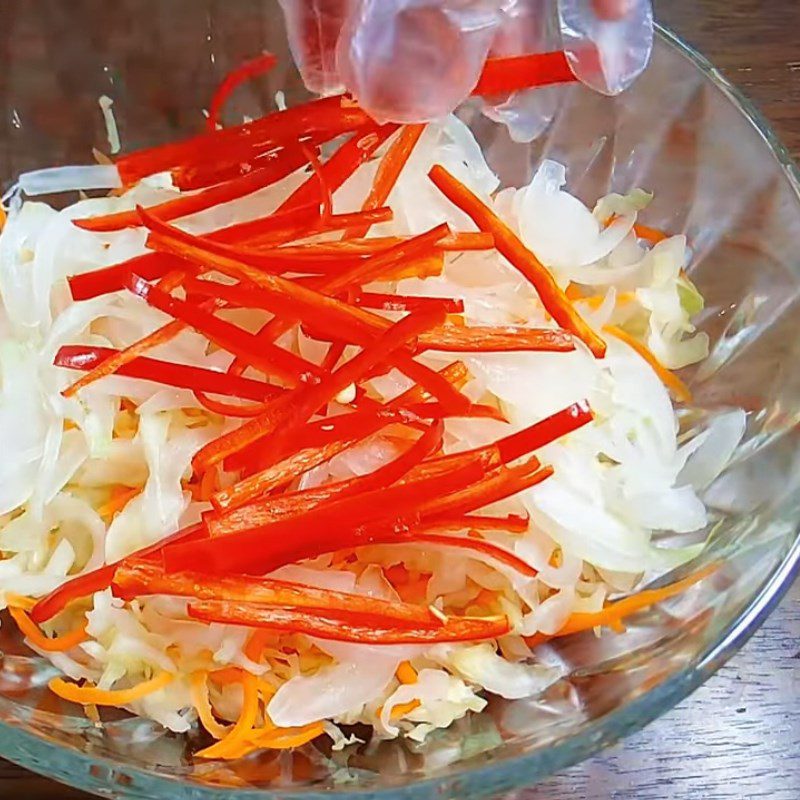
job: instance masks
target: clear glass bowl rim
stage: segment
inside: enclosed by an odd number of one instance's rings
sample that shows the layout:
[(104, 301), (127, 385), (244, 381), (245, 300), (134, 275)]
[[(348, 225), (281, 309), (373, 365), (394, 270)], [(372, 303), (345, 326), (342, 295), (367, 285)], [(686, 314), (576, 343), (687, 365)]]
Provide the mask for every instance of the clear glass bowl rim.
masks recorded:
[[(79, 789), (121, 797), (169, 797), (173, 800), (220, 800), (235, 793), (237, 800), (280, 800), (291, 796), (297, 800), (328, 800), (332, 797), (384, 800), (430, 800), (434, 798), (484, 796), (488, 786), (508, 791), (538, 782), (551, 774), (572, 765), (640, 729), (681, 702), (710, 677), (742, 647), (774, 609), (800, 573), (800, 536), (796, 536), (786, 555), (736, 617), (689, 665), (630, 703), (594, 721), (579, 734), (531, 753), (465, 769), (455, 774), (421, 780), (413, 784), (361, 791), (351, 788), (335, 791), (288, 787), (273, 790), (204, 786), (121, 764), (111, 759), (86, 755), (47, 741), (21, 728), (0, 722), (0, 757)], [(686, 58), (731, 102), (761, 136), (800, 202), (800, 170), (762, 113), (705, 58), (671, 31), (657, 24), (656, 36)], [(123, 782), (113, 779), (119, 773), (127, 777)]]

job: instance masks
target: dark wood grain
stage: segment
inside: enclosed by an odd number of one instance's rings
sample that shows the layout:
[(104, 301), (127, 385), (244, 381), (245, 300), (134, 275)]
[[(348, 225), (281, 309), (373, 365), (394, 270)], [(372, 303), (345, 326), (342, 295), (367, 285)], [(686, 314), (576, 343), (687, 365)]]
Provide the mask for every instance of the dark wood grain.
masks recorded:
[[(660, 720), (614, 748), (517, 795), (517, 800), (727, 800), (766, 798), (770, 800), (797, 800), (800, 796), (800, 583), (739, 655), (693, 695)], [(658, 17), (708, 57), (760, 107), (796, 159), (800, 158), (800, 1), (789, 0), (655, 0)], [(0, 760), (0, 798), (35, 800), (75, 800), (89, 796), (57, 784)]]

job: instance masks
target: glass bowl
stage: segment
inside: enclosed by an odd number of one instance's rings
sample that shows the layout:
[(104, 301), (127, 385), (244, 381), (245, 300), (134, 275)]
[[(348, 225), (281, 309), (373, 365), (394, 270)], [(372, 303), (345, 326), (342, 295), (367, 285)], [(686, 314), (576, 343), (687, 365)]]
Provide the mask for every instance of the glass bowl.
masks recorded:
[[(656, 194), (642, 221), (687, 236), (694, 254), (689, 271), (707, 299), (700, 325), (712, 339), (711, 358), (687, 375), (697, 399), (696, 422), (725, 406), (747, 410), (747, 433), (728, 469), (704, 494), (715, 520), (711, 544), (692, 569), (714, 560), (722, 566), (689, 593), (631, 618), (626, 635), (567, 637), (552, 654), (570, 667), (570, 674), (537, 700), (492, 701), (486, 713), (462, 720), (421, 747), (391, 743), (338, 754), (311, 744), (298, 753), (262, 754), (228, 764), (192, 764), (192, 739), (163, 733), (149, 722), (124, 717), (97, 729), (76, 707), (62, 704), (45, 689), (55, 669), (25, 648), (4, 624), (0, 633), (0, 755), (63, 782), (108, 796), (207, 800), (229, 796), (261, 798), (329, 798), (335, 796), (430, 799), (490, 796), (537, 780), (612, 743), (670, 709), (706, 679), (745, 642), (792, 582), (800, 556), (796, 533), (800, 499), (800, 451), (795, 440), (800, 392), (800, 316), (794, 312), (800, 281), (796, 253), (800, 237), (798, 171), (759, 114), (701, 57), (663, 29), (658, 35), (651, 66), (631, 90), (615, 100), (573, 86), (559, 90), (557, 114), (545, 133), (530, 146), (513, 144), (504, 130), (467, 107), (462, 109), (505, 185), (526, 183), (543, 155), (566, 163), (571, 190), (590, 203), (601, 194), (643, 186)], [(203, 127), (201, 112), (220, 77), (241, 60), (269, 48), (281, 57), (278, 69), (237, 92), (226, 112), (232, 120), (273, 108), (275, 91), (283, 89), (290, 104), (306, 95), (288, 55), (277, 4), (259, 0), (218, 3), (211, 0), (119, 0), (113, 3), (4, 0), (2, 181), (6, 187), (21, 170), (64, 163), (90, 163), (92, 147), (108, 150), (98, 97), (111, 96), (124, 147), (135, 148), (186, 135)]]

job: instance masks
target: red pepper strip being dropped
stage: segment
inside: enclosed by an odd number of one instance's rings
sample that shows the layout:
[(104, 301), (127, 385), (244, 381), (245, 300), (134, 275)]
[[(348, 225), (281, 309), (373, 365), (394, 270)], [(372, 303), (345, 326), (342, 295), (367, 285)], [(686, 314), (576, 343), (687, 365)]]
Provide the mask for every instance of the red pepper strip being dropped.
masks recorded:
[(369, 292), (356, 292), (352, 300), (353, 304), (360, 307), (393, 311), (409, 311), (421, 308), (434, 307), (439, 307), (449, 314), (464, 313), (463, 301), (459, 299), (434, 297), (419, 297)]
[(95, 592), (104, 590), (110, 587), (117, 569), (120, 565), (129, 561), (152, 558), (166, 545), (207, 535), (204, 526), (198, 524), (180, 530), (161, 540), (136, 551), (124, 559), (101, 567), (68, 580), (52, 592), (39, 600), (30, 612), (31, 619), (40, 624), (49, 620), (61, 611), (71, 602), (89, 596)]
[(335, 192), (355, 172), (358, 167), (370, 158), (373, 154), (397, 128), (395, 124), (373, 125), (374, 126), (356, 132), (345, 142), (339, 148), (321, 167), (321, 175), (314, 174), (283, 201), (278, 208), (278, 212), (289, 210), (300, 205), (305, 205), (310, 202), (320, 202), (323, 198), (320, 181), (324, 181), (325, 192)]
[(606, 344), (580, 316), (548, 271), (505, 223), (479, 198), (438, 163), (432, 167), (429, 173), (430, 179), (451, 202), (467, 214), (479, 228), (493, 234), (497, 250), (533, 285), (545, 308), (560, 326), (574, 333), (588, 346), (596, 357), (601, 358), (605, 355)]
[(143, 223), (154, 233), (152, 244), (159, 249), (238, 279), (245, 279), (258, 287), (259, 292), (240, 287), (213, 287), (219, 295), (239, 293), (245, 296), (250, 293), (259, 306), (280, 317), (291, 316), (298, 319), (313, 319), (314, 323), (335, 330), (346, 324), (348, 330), (359, 331), (361, 343), (389, 327), (390, 323), (382, 318), (315, 290), (280, 277), (266, 273), (240, 259), (225, 254), (224, 245), (209, 242), (153, 218), (143, 209), (139, 208)]
[[(148, 213), (161, 220), (166, 221), (191, 215), (253, 193), (277, 182), (298, 169), (305, 163), (305, 155), (297, 148), (282, 151), (269, 163), (250, 173), (191, 195), (185, 195), (148, 208)], [(115, 231), (127, 228), (138, 227), (143, 225), (136, 209), (127, 211), (83, 219), (72, 220), (76, 226), (86, 230), (101, 232)]]
[(468, 327), (457, 325), (444, 325), (421, 335), (418, 341), (420, 349), (428, 349), (449, 352), (492, 352), (537, 351), (569, 352), (575, 349), (572, 335), (563, 329), (531, 328), (513, 326), (491, 327)]
[(321, 375), (318, 367), (291, 352), (279, 347), (258, 342), (252, 334), (189, 303), (172, 297), (149, 284), (137, 275), (130, 275), (129, 290), (141, 297), (151, 306), (157, 308), (196, 330), (218, 346), (232, 353), (266, 375), (278, 377), (295, 385)]
[(159, 594), (189, 597), (198, 600), (220, 600), (299, 608), (315, 609), (333, 614), (340, 611), (352, 614), (366, 614), (386, 617), (398, 623), (408, 623), (434, 628), (440, 627), (442, 623), (425, 608), (406, 603), (383, 600), (364, 595), (325, 589), (295, 582), (290, 582), (261, 577), (235, 576), (219, 576), (197, 572), (186, 572), (166, 574), (158, 564), (129, 559), (117, 568), (112, 585), (114, 595), (127, 600), (142, 596)]
[[(397, 536), (419, 521), (418, 508), (479, 481), (484, 472), (477, 461), (473, 461), (444, 475), (372, 490), (323, 503), (305, 512), (293, 513), (275, 522), (272, 498), (235, 510), (225, 524), (208, 514), (207, 524), (215, 523), (215, 537), (167, 547), (162, 553), (167, 572), (200, 569), (218, 574), (263, 574), (286, 564), (343, 547), (347, 548), (370, 544), (372, 535), (386, 535), (386, 531), (395, 531)], [(246, 511), (250, 519), (242, 519)]]
[(216, 131), (220, 112), (230, 94), (241, 84), (263, 73), (270, 71), (277, 62), (276, 56), (270, 52), (265, 52), (260, 55), (242, 63), (226, 75), (212, 96), (207, 121), (207, 130), (211, 132)]
[[(115, 374), (142, 379), (186, 389), (260, 401), (266, 400), (282, 392), (281, 388), (258, 381), (237, 376), (229, 376), (222, 372), (145, 357), (138, 357), (115, 370)], [(57, 366), (86, 371), (91, 370), (108, 359), (118, 355), (121, 351), (111, 348), (76, 345), (65, 345), (58, 350), (53, 363)]]
[(279, 430), (269, 443), (269, 449), (273, 452), (280, 452), (285, 442), (322, 406), (350, 384), (357, 383), (375, 364), (380, 363), (443, 317), (442, 312), (414, 312), (393, 326), (353, 358), (315, 384), (289, 394), (287, 403), (277, 415), (267, 414), (253, 420), (207, 444), (194, 456), (193, 463), (197, 471), (203, 471), (251, 443)]
[[(362, 210), (366, 210), (384, 205), (387, 200), (411, 154), (425, 128), (425, 124), (412, 124), (404, 126), (381, 160), (377, 170), (369, 193), (362, 206)], [(346, 230), (343, 235), (343, 239), (366, 237), (370, 226), (364, 225)]]
[(480, 77), (471, 94), (478, 96), (487, 96), (509, 93), (530, 88), (558, 83), (573, 82), (577, 80), (569, 65), (566, 55), (561, 51), (543, 53), (491, 58), (487, 59)]
[[(305, 510), (326, 501), (389, 486), (404, 476), (415, 466), (441, 447), (444, 430), (442, 421), (438, 420), (423, 433), (414, 443), (398, 456), (370, 473), (350, 479), (327, 484), (322, 487), (285, 494), (271, 499), (273, 518), (276, 514), (287, 515), (282, 509), (301, 508)], [(259, 482), (246, 479), (233, 486), (224, 496), (227, 501), (227, 508), (239, 506), (262, 495), (263, 489)], [(209, 514), (207, 523), (210, 535), (218, 535), (217, 519)], [(219, 491), (211, 500), (217, 508), (226, 508), (219, 501)]]
[(330, 614), (275, 608), (253, 604), (222, 601), (191, 602), (187, 608), (190, 618), (211, 622), (267, 628), (303, 634), (329, 640), (377, 645), (475, 641), (498, 638), (508, 633), (510, 626), (506, 617), (450, 617), (440, 628), (408, 628), (395, 625), (388, 619), (383, 620), (365, 616), (361, 622), (345, 622)]
[(331, 137), (375, 123), (362, 109), (343, 96), (318, 99), (290, 109), (272, 113), (248, 123), (135, 152), (118, 159), (116, 163), (123, 184), (129, 185), (148, 175), (172, 169), (215, 160), (224, 161), (236, 161), (306, 137), (323, 132)]

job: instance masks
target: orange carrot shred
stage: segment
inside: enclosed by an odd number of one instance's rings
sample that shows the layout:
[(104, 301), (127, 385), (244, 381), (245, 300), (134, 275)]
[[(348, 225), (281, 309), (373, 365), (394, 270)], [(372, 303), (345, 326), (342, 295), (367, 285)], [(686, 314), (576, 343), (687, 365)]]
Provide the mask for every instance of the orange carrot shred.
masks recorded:
[(650, 365), (664, 385), (668, 387), (679, 402), (690, 402), (692, 398), (691, 390), (679, 377), (662, 365), (656, 356), (641, 342), (619, 327), (612, 325), (606, 325), (602, 330), (628, 345)]
[(396, 671), (397, 680), (401, 683), (406, 685), (415, 684), (418, 678), (418, 674), (408, 660), (401, 662)]
[(633, 227), (634, 232), (639, 238), (647, 240), (654, 244), (655, 244), (669, 237), (667, 234), (660, 230), (640, 223), (635, 223)]
[(255, 725), (259, 711), (258, 679), (253, 675), (243, 671), (241, 677), (243, 692), (242, 710), (239, 718), (224, 738), (212, 745), (196, 753), (196, 757), (203, 758), (222, 758), (229, 757), (230, 750), (236, 747), (248, 738)]
[(112, 489), (111, 498), (105, 503), (97, 508), (97, 513), (102, 517), (110, 517), (125, 507), (129, 501), (141, 492), (141, 487), (135, 487), (131, 488), (127, 487), (117, 486)]
[(224, 738), (230, 731), (230, 726), (219, 723), (215, 717), (208, 697), (207, 673), (201, 671), (193, 673), (190, 679), (190, 687), (192, 703), (197, 712), (199, 720), (207, 732), (217, 740)]
[(48, 685), (52, 692), (63, 699), (80, 704), (92, 704), (98, 706), (124, 706), (162, 689), (172, 682), (175, 676), (165, 671), (155, 677), (129, 689), (117, 690), (102, 690), (92, 686), (79, 686), (59, 678), (52, 679)]
[(34, 645), (41, 650), (48, 652), (64, 652), (69, 650), (88, 639), (86, 627), (88, 623), (84, 620), (78, 627), (71, 631), (54, 638), (47, 637), (30, 618), (22, 608), (10, 604), (9, 612), (23, 635)]
[(714, 563), (676, 582), (660, 588), (644, 590), (633, 595), (611, 603), (599, 612), (589, 613), (573, 613), (562, 628), (552, 636), (538, 634), (525, 638), (530, 647), (552, 638), (560, 637), (602, 626), (617, 628), (622, 625), (622, 621), (625, 617), (670, 598), (684, 591), (716, 571), (718, 564)]

